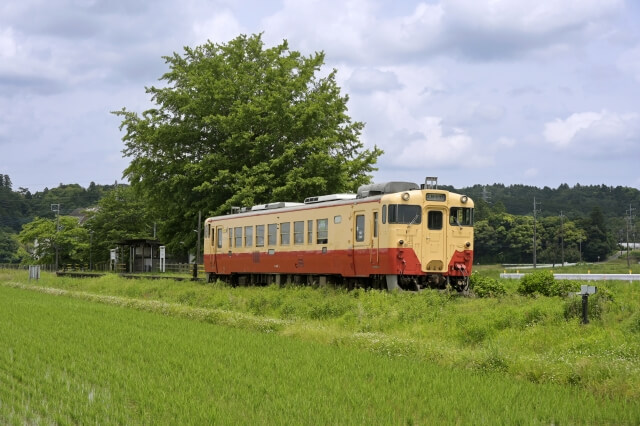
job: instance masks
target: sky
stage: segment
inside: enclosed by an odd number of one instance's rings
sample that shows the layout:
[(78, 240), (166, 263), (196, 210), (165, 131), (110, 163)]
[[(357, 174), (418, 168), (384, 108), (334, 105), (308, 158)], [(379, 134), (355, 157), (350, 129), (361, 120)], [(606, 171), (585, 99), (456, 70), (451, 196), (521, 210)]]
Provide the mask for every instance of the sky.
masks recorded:
[(138, 113), (154, 106), (144, 87), (163, 84), (158, 80), (168, 69), (162, 57), (211, 41), (223, 44), (240, 35), (262, 33), (266, 48), (288, 41), (290, 48), (308, 56), (318, 51), (325, 52), (324, 74), (335, 68), (342, 95), (349, 95), (349, 117), (366, 124), (361, 139), (365, 146), (383, 148), (373, 180), (424, 182), (425, 176), (437, 176), (440, 184), (462, 187), (497, 183), (556, 188), (562, 184), (640, 187), (640, 3), (635, 0), (383, 0), (153, 0), (4, 0), (0, 5), (0, 174), (10, 175), (14, 189), (27, 188), (33, 192), (63, 184), (111, 184), (126, 181), (122, 175), (130, 160), (124, 157), (120, 119), (110, 112), (124, 108)]

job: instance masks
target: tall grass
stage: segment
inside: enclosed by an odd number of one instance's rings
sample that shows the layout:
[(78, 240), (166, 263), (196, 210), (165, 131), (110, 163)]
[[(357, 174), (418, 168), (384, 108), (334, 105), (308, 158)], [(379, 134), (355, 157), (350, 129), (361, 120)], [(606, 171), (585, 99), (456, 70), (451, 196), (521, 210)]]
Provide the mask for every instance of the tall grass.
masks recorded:
[[(510, 286), (506, 295), (495, 298), (478, 299), (431, 291), (416, 293), (396, 293), (357, 290), (349, 292), (341, 289), (300, 287), (250, 287), (230, 288), (221, 284), (144, 280), (124, 280), (116, 276), (80, 280), (44, 274), (38, 282), (27, 283), (26, 275), (6, 272), (0, 281), (63, 289), (72, 296), (117, 304), (251, 330), (260, 330), (343, 348), (359, 348), (390, 357), (409, 358), (419, 362), (427, 361), (445, 367), (481, 372), (492, 372), (529, 382), (568, 385), (585, 389), (598, 396), (638, 401), (640, 397), (640, 289), (639, 283), (607, 282), (599, 283), (599, 298), (592, 298), (592, 307), (597, 306), (588, 325), (580, 324), (579, 299), (521, 296)], [(99, 299), (90, 295), (117, 296), (115, 300)]]
[[(7, 424), (344, 424), (439, 424), (443, 423), (504, 424), (604, 424), (633, 424), (640, 421), (640, 406), (628, 401), (596, 398), (586, 391), (552, 384), (536, 385), (489, 371), (481, 374), (464, 370), (444, 368), (409, 357), (401, 357), (391, 348), (393, 356), (382, 356), (345, 345), (328, 345), (284, 337), (274, 333), (259, 333), (207, 323), (72, 298), (0, 286), (0, 423)], [(491, 365), (500, 365), (499, 359), (493, 359)]]

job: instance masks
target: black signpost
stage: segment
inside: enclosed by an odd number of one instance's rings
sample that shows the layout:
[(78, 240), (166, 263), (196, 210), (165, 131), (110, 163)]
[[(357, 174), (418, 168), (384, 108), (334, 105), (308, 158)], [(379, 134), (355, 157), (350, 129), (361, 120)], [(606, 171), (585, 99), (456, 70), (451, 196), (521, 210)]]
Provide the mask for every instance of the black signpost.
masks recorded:
[(582, 324), (589, 324), (588, 315), (588, 296), (597, 292), (597, 286), (581, 285), (581, 291), (577, 295), (582, 295)]

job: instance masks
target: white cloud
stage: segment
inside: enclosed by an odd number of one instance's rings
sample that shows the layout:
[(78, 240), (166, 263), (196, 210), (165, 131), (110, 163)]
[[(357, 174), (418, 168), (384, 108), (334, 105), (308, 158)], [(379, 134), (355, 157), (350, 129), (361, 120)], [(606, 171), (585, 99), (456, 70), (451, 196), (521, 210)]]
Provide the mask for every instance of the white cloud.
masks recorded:
[(266, 31), (265, 39), (273, 43), (278, 43), (284, 38), (290, 42), (293, 48), (304, 52), (321, 51), (330, 51), (333, 59), (347, 59), (351, 60), (358, 58), (362, 61), (369, 52), (365, 51), (368, 39), (376, 32), (371, 30), (377, 27), (371, 2), (364, 0), (285, 0), (282, 9), (276, 13), (265, 18), (262, 22)]
[(416, 123), (414, 140), (398, 143), (398, 151), (393, 160), (393, 164), (411, 167), (421, 167), (427, 164), (440, 165), (454, 164), (468, 158), (472, 143), (471, 137), (462, 129), (455, 128), (446, 132), (442, 125), (442, 119), (438, 117), (425, 117)]
[(609, 150), (620, 150), (632, 144), (636, 146), (640, 139), (640, 115), (636, 113), (620, 114), (612, 113), (604, 110), (600, 112), (590, 112), (574, 113), (564, 120), (558, 119), (545, 124), (544, 135), (545, 139), (559, 148), (575, 147), (579, 142), (581, 150), (598, 147)]
[(538, 0), (534, 2), (527, 0), (443, 0), (444, 9), (447, 16), (453, 21), (480, 32), (506, 32), (542, 35), (579, 28), (586, 28), (591, 24), (619, 11), (623, 4), (622, 0)]
[(424, 62), (436, 55), (449, 56), (454, 52), (473, 59), (489, 59), (519, 56), (547, 49), (555, 57), (570, 52), (586, 40), (597, 38), (609, 32), (610, 20), (623, 10), (623, 0), (539, 0), (535, 2), (528, 0), (445, 0), (417, 3), (410, 13), (403, 15), (385, 14), (386, 3), (361, 0), (286, 0), (281, 10), (263, 20), (268, 37), (287, 38), (299, 49), (306, 51), (325, 50), (337, 61), (345, 60), (370, 65), (377, 63), (389, 64), (399, 61)]

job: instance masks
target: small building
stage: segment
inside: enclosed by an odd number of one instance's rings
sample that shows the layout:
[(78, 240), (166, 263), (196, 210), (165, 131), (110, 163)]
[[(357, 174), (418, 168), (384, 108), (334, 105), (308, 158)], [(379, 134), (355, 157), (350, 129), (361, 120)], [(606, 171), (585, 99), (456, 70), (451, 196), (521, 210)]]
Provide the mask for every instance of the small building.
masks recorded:
[(153, 239), (135, 238), (137, 239), (129, 239), (116, 243), (118, 248), (118, 252), (121, 257), (119, 262), (127, 264), (126, 271), (130, 273), (149, 272), (156, 272), (160, 270), (160, 246), (164, 245), (160, 241)]

